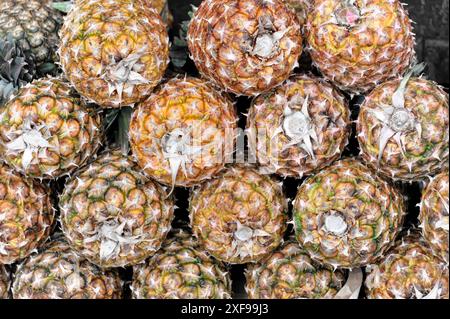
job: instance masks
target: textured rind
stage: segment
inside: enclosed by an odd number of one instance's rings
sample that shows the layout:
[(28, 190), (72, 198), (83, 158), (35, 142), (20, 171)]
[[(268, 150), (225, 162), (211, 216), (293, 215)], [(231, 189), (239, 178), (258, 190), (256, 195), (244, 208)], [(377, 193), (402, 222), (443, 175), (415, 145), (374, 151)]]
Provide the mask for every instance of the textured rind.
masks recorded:
[[(296, 238), (315, 261), (335, 267), (346, 268), (360, 267), (378, 261), (392, 245), (402, 225), (405, 209), (402, 196), (387, 182), (373, 173), (357, 159), (343, 159), (326, 168), (319, 173), (309, 178), (299, 187), (297, 195), (293, 203), (293, 212)], [(326, 229), (324, 222), (325, 218), (333, 211), (342, 215), (348, 227), (343, 235), (336, 235)]]
[(0, 265), (0, 299), (8, 299), (9, 295), (9, 291), (11, 283), (10, 276), (9, 272), (8, 271), (4, 266)]
[(319, 69), (323, 75), (344, 91), (348, 91), (352, 93), (364, 93), (372, 89), (379, 84), (404, 73), (414, 58), (414, 37), (410, 20), (402, 4), (397, 0), (358, 0), (354, 1), (361, 13), (361, 17), (354, 26), (349, 28), (338, 23), (334, 13), (347, 1), (333, 0), (317, 0), (312, 11), (308, 17), (306, 29), (308, 33), (307, 38), (310, 53), (314, 63)]
[[(38, 79), (19, 90), (18, 94), (0, 110), (0, 150), (3, 154), (4, 160), (17, 171), (27, 176), (42, 179), (54, 179), (72, 173), (76, 168), (81, 166), (95, 154), (100, 145), (102, 135), (100, 114), (89, 108), (75, 93), (66, 82), (56, 78)], [(29, 123), (30, 129), (39, 129), (41, 136), (47, 141), (50, 146), (46, 147), (39, 146), (32, 154), (32, 159), (29, 165), (23, 163), (24, 149), (15, 149), (7, 145), (20, 138)]]
[[(259, 96), (253, 101), (248, 115), (247, 130), (249, 137), (249, 147), (256, 156), (261, 171), (271, 174), (276, 173), (285, 177), (301, 177), (312, 173), (330, 164), (339, 158), (348, 142), (350, 131), (350, 113), (345, 97), (324, 80), (308, 75), (296, 75), (272, 91)], [(303, 149), (297, 145), (286, 147), (291, 141), (284, 131), (273, 137), (274, 132), (282, 128), (284, 116), (283, 111), (287, 104), (294, 111), (300, 111), (304, 100), (307, 96), (309, 101), (308, 112), (314, 126), (318, 141), (312, 141), (315, 160)]]
[(61, 13), (51, 7), (49, 1), (33, 0), (2, 0), (0, 4), (0, 37), (3, 38), (8, 34), (12, 35), (14, 39), (18, 41), (20, 45), (25, 51), (33, 54), (33, 59), (38, 67), (48, 62), (55, 62), (57, 58), (55, 53), (59, 44), (59, 39), (58, 32), (63, 21), (63, 17)]
[(294, 10), (296, 14), (300, 24), (302, 27), (306, 24), (308, 15), (309, 13), (312, 9), (314, 5), (314, 0), (283, 0), (283, 1), (288, 7), (293, 9)]
[(449, 207), (449, 173), (448, 172), (443, 172), (435, 176), (425, 189), (422, 196), (422, 200), (420, 204), (420, 213), (419, 218), (423, 236), (426, 241), (435, 255), (443, 260), (447, 263), (449, 262)]
[[(174, 206), (163, 187), (144, 176), (138, 167), (129, 157), (124, 157), (118, 150), (102, 155), (88, 166), (82, 169), (67, 183), (63, 193), (60, 197), (61, 225), (71, 247), (81, 255), (93, 263), (103, 268), (122, 267), (139, 263), (155, 253), (160, 247), (170, 229), (171, 222), (173, 218)], [(102, 255), (102, 245), (118, 243), (117, 250), (112, 250), (111, 254)], [(110, 237), (118, 235), (118, 238)]]
[[(61, 30), (61, 46), (59, 51), (62, 67), (69, 80), (81, 95), (106, 108), (115, 108), (128, 105), (132, 105), (145, 99), (162, 78), (169, 62), (169, 40), (165, 25), (156, 9), (147, 5), (140, 0), (80, 0), (67, 17)], [(110, 85), (107, 80), (112, 78), (108, 73), (108, 67), (134, 55), (139, 55), (136, 65), (140, 65), (135, 71), (147, 81), (143, 83), (131, 84), (129, 80), (121, 86), (122, 95), (117, 88)]]
[(49, 195), (50, 191), (44, 186), (31, 179), (28, 179), (14, 172), (4, 164), (0, 163), (0, 264), (12, 264), (28, 256), (47, 239), (51, 230), (55, 217), (54, 209), (51, 204)]
[(231, 279), (224, 265), (210, 257), (207, 253), (203, 251), (191, 234), (186, 232), (181, 232), (168, 238), (159, 252), (143, 264), (138, 265), (133, 268), (133, 279), (131, 287), (134, 299), (227, 299), (231, 298)]
[[(206, 182), (192, 192), (189, 206), (191, 225), (194, 235), (198, 238), (201, 245), (213, 256), (219, 260), (233, 264), (243, 264), (249, 262), (256, 262), (268, 255), (280, 245), (284, 233), (287, 227), (287, 202), (283, 194), (282, 185), (267, 175), (262, 175), (252, 168), (236, 166), (228, 168), (221, 176)], [(240, 240), (236, 238), (236, 233), (240, 228), (239, 224), (252, 230), (254, 235), (248, 240)]]
[[(271, 89), (286, 80), (297, 65), (302, 49), (301, 27), (294, 13), (280, 0), (242, 0), (205, 0), (200, 5), (189, 25), (188, 36), (188, 46), (193, 60), (202, 75), (223, 89), (236, 94), (252, 96)], [(271, 55), (257, 55), (248, 50), (247, 45), (254, 46), (259, 34), (258, 29), (261, 25), (261, 19), (268, 19), (273, 23), (275, 33), (279, 31), (283, 33)]]
[(246, 290), (250, 299), (297, 299), (301, 298), (314, 299), (329, 299), (334, 297), (343, 286), (345, 282), (345, 273), (340, 270), (335, 271), (331, 268), (324, 267), (312, 260), (304, 249), (303, 250), (293, 238), (281, 245), (274, 253), (273, 253), (258, 263), (250, 265), (246, 273)]
[(449, 155), (449, 111), (448, 94), (434, 82), (418, 78), (413, 78), (408, 81), (405, 92), (405, 108), (414, 114), (416, 120), (420, 123), (422, 131), (421, 135), (415, 130), (402, 134), (402, 142), (405, 148), (406, 159), (403, 155), (400, 147), (392, 137), (385, 148), (380, 161), (378, 163), (380, 137), (383, 124), (374, 116), (373, 111), (378, 108), (382, 109), (386, 107), (392, 106), (392, 96), (399, 86), (401, 79), (391, 80), (379, 86), (368, 95), (361, 107), (357, 125), (357, 132), (362, 158), (367, 164), (386, 177), (396, 180), (415, 181), (422, 180), (448, 167)]
[(59, 238), (49, 243), (38, 253), (31, 256), (18, 266), (13, 284), (12, 290), (14, 299), (120, 299), (122, 295), (122, 282), (117, 271), (104, 271), (89, 262), (75, 253), (63, 239)]
[(415, 291), (416, 289), (424, 296), (428, 295), (437, 284), (440, 288), (442, 293), (436, 298), (445, 299), (449, 299), (449, 270), (447, 265), (434, 256), (424, 240), (419, 236), (418, 231), (408, 235), (404, 238), (396, 242), (395, 247), (388, 252), (382, 261), (368, 272), (368, 276), (365, 283), (367, 299), (413, 299), (420, 298)]
[[(192, 139), (191, 146), (201, 147), (201, 152), (192, 156), (189, 161), (185, 163), (186, 171), (179, 169), (176, 177), (175, 186), (192, 186), (213, 177), (223, 169), (227, 158), (234, 150), (234, 143), (237, 132), (237, 114), (234, 106), (228, 98), (217, 91), (206, 81), (199, 79), (188, 77), (186, 78), (174, 78), (158, 87), (150, 97), (139, 105), (132, 117), (130, 127), (130, 142), (132, 151), (136, 161), (146, 174), (161, 183), (168, 185), (172, 184), (171, 168), (169, 159), (164, 156), (161, 140), (167, 134), (177, 129), (181, 129), (190, 135)], [(229, 148), (230, 154), (226, 154)]]

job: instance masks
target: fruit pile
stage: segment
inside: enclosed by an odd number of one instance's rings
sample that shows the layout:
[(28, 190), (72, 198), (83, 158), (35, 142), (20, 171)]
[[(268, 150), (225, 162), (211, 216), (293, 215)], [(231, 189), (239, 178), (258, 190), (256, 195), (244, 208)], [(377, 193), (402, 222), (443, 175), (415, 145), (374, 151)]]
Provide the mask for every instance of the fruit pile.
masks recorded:
[(174, 27), (167, 1), (147, 0), (2, 0), (0, 7), (0, 298), (58, 298), (116, 299), (121, 298), (332, 298), (337, 299), (382, 298), (440, 299), (449, 297), (449, 97), (447, 91), (423, 75), (424, 66), (415, 59), (413, 25), (399, 0), (202, 0), (174, 37)]

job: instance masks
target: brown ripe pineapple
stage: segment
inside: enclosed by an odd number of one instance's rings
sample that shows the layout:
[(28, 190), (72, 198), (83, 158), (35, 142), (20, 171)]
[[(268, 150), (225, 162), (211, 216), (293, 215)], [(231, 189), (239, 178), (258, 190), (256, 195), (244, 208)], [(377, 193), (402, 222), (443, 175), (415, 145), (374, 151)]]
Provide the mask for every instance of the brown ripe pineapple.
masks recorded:
[(201, 4), (189, 25), (188, 36), (188, 46), (194, 62), (202, 75), (226, 91), (241, 95), (254, 96), (271, 89), (286, 80), (297, 65), (302, 49), (301, 27), (294, 13), (280, 0), (205, 0)]
[(296, 299), (300, 298), (317, 299), (329, 299), (334, 297), (345, 284), (345, 271), (338, 270), (336, 271), (329, 267), (324, 267), (311, 259), (305, 250), (301, 248), (297, 242), (290, 240), (282, 245), (272, 254), (255, 265), (250, 265), (246, 273), (247, 281), (246, 288), (249, 298), (254, 299)]
[(366, 294), (369, 299), (449, 299), (449, 273), (448, 264), (441, 261), (432, 254), (432, 252), (418, 232), (415, 231), (401, 240), (397, 242), (395, 247), (386, 254), (384, 258), (379, 264), (371, 265), (367, 267), (368, 275), (365, 282), (366, 288)]
[(96, 266), (90, 263), (84, 258), (76, 254), (61, 237), (49, 243), (38, 253), (31, 256), (18, 266), (13, 284), (12, 290), (14, 299), (120, 299), (122, 295), (122, 282), (117, 271), (103, 271)]
[(206, 251), (219, 260), (234, 264), (241, 264), (249, 262), (256, 262), (267, 256), (280, 245), (287, 226), (287, 202), (283, 194), (282, 185), (270, 177), (259, 173), (253, 167), (230, 167), (220, 176), (206, 182), (192, 192), (190, 202), (190, 216), (191, 224), (194, 234)]
[(410, 20), (402, 4), (397, 0), (315, 0), (314, 6), (309, 15), (306, 27), (309, 49), (313, 62), (327, 79), (343, 90), (352, 93), (366, 93), (384, 81), (402, 74), (407, 70), (414, 57), (414, 37)]
[(69, 174), (82, 165), (95, 154), (100, 145), (102, 134), (100, 114), (88, 107), (73, 91), (68, 83), (56, 78), (44, 78), (33, 82), (19, 90), (18, 94), (0, 110), (0, 149), (6, 162), (17, 171), (27, 176), (42, 179), (53, 179)]
[(421, 223), (422, 235), (435, 255), (443, 260), (447, 263), (449, 262), (449, 173), (447, 171), (439, 174), (434, 177), (425, 189), (422, 196), (422, 200), (420, 204), (420, 212), (419, 219)]
[(314, 260), (338, 268), (354, 268), (377, 262), (392, 245), (402, 226), (405, 210), (402, 196), (396, 189), (361, 163), (358, 159), (349, 158), (339, 161), (310, 177), (299, 187), (297, 195), (293, 204), (293, 210), (296, 238)]
[(157, 254), (148, 260), (145, 264), (137, 265), (133, 268), (134, 277), (131, 287), (133, 294), (133, 298), (138, 299), (226, 299), (231, 298), (231, 283), (230, 276), (225, 266), (221, 263), (215, 260), (202, 250), (198, 243), (192, 236), (192, 234), (185, 232), (180, 232), (165, 241), (161, 249)]
[(204, 80), (190, 77), (184, 78), (177, 77), (170, 80), (162, 85), (145, 101), (141, 103), (133, 114), (130, 126), (130, 137), (133, 154), (137, 162), (147, 175), (166, 185), (190, 187), (211, 178), (224, 168), (227, 158), (233, 153), (237, 126), (237, 115), (233, 104)]
[(448, 167), (449, 153), (449, 96), (439, 85), (426, 79), (411, 77), (415, 73), (420, 73), (424, 65), (416, 65), (405, 77), (388, 81), (374, 89), (366, 98), (361, 107), (357, 125), (358, 140), (360, 145), (362, 159), (370, 166), (381, 174), (394, 180), (417, 181), (433, 175)]
[(161, 79), (169, 62), (169, 40), (165, 25), (156, 9), (140, 0), (81, 0), (76, 3), (66, 19), (60, 33), (62, 42), (59, 52), (63, 69), (67, 77), (80, 94), (103, 107), (111, 107), (115, 108), (128, 105), (132, 105), (146, 98)]
[(89, 165), (77, 172), (76, 176), (67, 183), (63, 193), (60, 198), (61, 224), (64, 233), (71, 247), (78, 253), (93, 263), (103, 268), (123, 267), (139, 263), (155, 253), (160, 247), (170, 229), (174, 208), (172, 201), (168, 199), (166, 191), (159, 185), (145, 177), (135, 163), (128, 157), (122, 155), (119, 150), (102, 155)]
[(45, 241), (48, 237), (55, 218), (55, 214), (50, 202), (49, 189), (39, 184), (35, 181), (24, 177), (15, 172), (5, 165), (0, 162), (0, 264), (12, 264), (28, 256)]
[(272, 91), (261, 95), (253, 101), (248, 115), (247, 128), (249, 139), (249, 147), (256, 157), (261, 171), (268, 174), (276, 173), (283, 176), (302, 177), (329, 165), (340, 157), (347, 143), (350, 132), (350, 111), (344, 97), (328, 83), (322, 79), (307, 75), (296, 75)]

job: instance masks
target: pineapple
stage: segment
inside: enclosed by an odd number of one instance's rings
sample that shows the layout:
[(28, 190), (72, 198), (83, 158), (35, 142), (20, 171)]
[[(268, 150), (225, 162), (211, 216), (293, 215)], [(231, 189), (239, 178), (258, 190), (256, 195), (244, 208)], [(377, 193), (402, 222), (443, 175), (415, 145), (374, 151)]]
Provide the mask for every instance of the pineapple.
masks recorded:
[(286, 80), (297, 65), (302, 49), (301, 27), (294, 13), (286, 7), (282, 0), (205, 0), (201, 4), (190, 23), (187, 37), (189, 50), (196, 65), (202, 75), (223, 89), (239, 95), (254, 96), (271, 89)]
[(40, 76), (56, 71), (57, 56), (55, 53), (59, 44), (59, 39), (58, 32), (62, 24), (63, 18), (61, 13), (51, 7), (50, 1), (34, 0), (2, 0), (0, 4), (0, 39), (6, 39), (9, 35), (16, 41), (24, 52), (34, 63)]
[(261, 171), (267, 174), (277, 173), (285, 177), (302, 177), (326, 166), (338, 159), (347, 144), (350, 131), (350, 112), (343, 96), (329, 84), (323, 80), (309, 75), (296, 75), (271, 92), (259, 96), (253, 102), (248, 116), (247, 127), (250, 149), (256, 156)]
[(309, 13), (310, 13), (313, 8), (314, 4), (314, 0), (283, 0), (283, 1), (288, 7), (293, 9), (295, 12), (299, 21), (301, 26), (303, 27), (307, 22), (307, 18)]
[(307, 252), (303, 249), (294, 240), (290, 240), (285, 243), (272, 254), (256, 264), (250, 265), (246, 273), (247, 282), (245, 288), (250, 299), (274, 299), (333, 298), (344, 285), (345, 281), (345, 272), (340, 270), (334, 271), (330, 268), (324, 267), (315, 262), (308, 256)]
[(65, 241), (61, 238), (57, 238), (56, 240), (49, 243), (38, 253), (31, 256), (18, 266), (12, 288), (13, 296), (14, 299), (120, 299), (122, 292), (122, 282), (117, 272), (113, 271), (103, 271), (75, 253)]
[(404, 238), (397, 242), (395, 248), (389, 251), (380, 264), (367, 267), (368, 275), (365, 282), (366, 290), (366, 294), (369, 299), (449, 299), (449, 274), (448, 265), (442, 262), (434, 256), (424, 240), (419, 235), (417, 231), (409, 234)]
[(312, 60), (325, 77), (329, 79), (341, 89), (353, 94), (362, 94), (372, 89), (384, 81), (404, 73), (414, 58), (414, 37), (410, 20), (401, 3), (397, 0), (316, 0), (314, 7), (309, 16), (306, 28), (307, 32), (307, 40)]
[(0, 107), (2, 107), (16, 92), (19, 88), (32, 81), (35, 76), (36, 71), (33, 59), (27, 54), (24, 51), (12, 37), (8, 37), (7, 39), (0, 39)]
[(10, 279), (10, 275), (8, 271), (4, 266), (0, 265), (0, 299), (8, 299), (11, 280)]
[(123, 267), (140, 263), (157, 251), (169, 231), (175, 207), (162, 187), (145, 177), (135, 163), (128, 157), (123, 155), (118, 151), (114, 151), (102, 155), (88, 166), (80, 170), (66, 185), (60, 199), (61, 225), (71, 247), (81, 255), (93, 263), (103, 268)]
[(159, 252), (144, 264), (134, 266), (133, 271), (133, 279), (131, 287), (133, 294), (133, 298), (138, 299), (226, 299), (231, 298), (231, 280), (226, 268), (221, 263), (216, 261), (201, 250), (196, 240), (192, 238), (192, 235), (186, 232), (180, 232), (165, 242)]
[(256, 262), (267, 256), (280, 245), (287, 226), (287, 202), (283, 194), (282, 185), (270, 177), (259, 173), (252, 167), (229, 167), (220, 177), (206, 182), (192, 192), (189, 206), (191, 224), (194, 234), (206, 251), (219, 260), (233, 264), (243, 264), (249, 262)]
[(76, 2), (73, 8), (68, 15), (61, 30), (61, 44), (59, 51), (62, 67), (69, 80), (76, 89), (83, 96), (105, 108), (115, 108), (132, 105), (145, 99), (161, 79), (169, 62), (169, 40), (165, 25), (157, 11), (140, 0), (81, 0)]
[(297, 239), (313, 259), (321, 263), (335, 267), (346, 268), (360, 267), (375, 262), (380, 259), (392, 244), (402, 226), (405, 210), (403, 199), (396, 189), (372, 172), (356, 159), (344, 159), (323, 170), (319, 173), (307, 179), (299, 188), (293, 206), (294, 223)]
[(0, 149), (6, 162), (16, 170), (26, 176), (43, 179), (54, 179), (71, 173), (96, 153), (101, 141), (100, 115), (89, 108), (76, 96), (68, 84), (57, 78), (46, 78), (35, 81), (19, 90), (18, 94), (0, 110)]
[(159, 182), (168, 185), (190, 187), (212, 177), (222, 170), (228, 157), (233, 155), (235, 137), (237, 133), (237, 117), (235, 109), (231, 102), (203, 80), (190, 77), (182, 78), (178, 77), (170, 80), (158, 88), (145, 102), (141, 103), (133, 114), (130, 126), (130, 143), (136, 161), (147, 174)]
[(424, 191), (420, 205), (420, 212), (419, 219), (421, 223), (422, 233), (424, 238), (427, 242), (434, 254), (439, 257), (447, 263), (449, 262), (449, 173), (447, 171), (441, 173), (433, 178)]
[(362, 158), (367, 164), (384, 176), (397, 180), (412, 181), (423, 180), (426, 176), (433, 175), (448, 166), (449, 154), (449, 109), (448, 94), (434, 82), (419, 78), (412, 78), (413, 73), (420, 73), (423, 67), (422, 65), (417, 65), (402, 79), (391, 80), (379, 86), (371, 92), (361, 106), (357, 129)]
[(51, 230), (55, 217), (54, 211), (50, 201), (49, 190), (43, 186), (14, 172), (4, 164), (0, 163), (0, 264), (12, 264), (28, 256), (43, 242), (47, 239)]

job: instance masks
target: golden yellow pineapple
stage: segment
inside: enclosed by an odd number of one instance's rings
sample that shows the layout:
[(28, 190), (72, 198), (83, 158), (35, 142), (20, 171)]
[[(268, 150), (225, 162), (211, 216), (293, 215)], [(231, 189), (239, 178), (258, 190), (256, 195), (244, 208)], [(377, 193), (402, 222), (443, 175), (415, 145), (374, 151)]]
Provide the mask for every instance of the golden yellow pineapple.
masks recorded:
[(271, 89), (286, 80), (297, 65), (302, 49), (301, 27), (294, 13), (280, 0), (205, 0), (200, 5), (189, 25), (188, 34), (188, 46), (193, 60), (202, 75), (223, 89), (236, 94), (252, 96)]
[(0, 162), (0, 264), (12, 264), (28, 256), (46, 240), (51, 230), (55, 216), (54, 210), (50, 202), (49, 189), (31, 179), (28, 179), (15, 172), (5, 165)]
[(402, 4), (397, 0), (316, 0), (309, 16), (306, 28), (308, 34), (307, 39), (312, 60), (325, 77), (329, 79), (340, 88), (351, 93), (365, 93), (386, 80), (404, 73), (414, 58), (414, 35), (412, 31), (411, 22)]
[(166, 185), (192, 186), (212, 177), (223, 169), (227, 160), (232, 161), (237, 125), (237, 116), (233, 104), (210, 85), (203, 80), (190, 77), (184, 78), (177, 77), (170, 80), (162, 85), (144, 102), (140, 104), (133, 114), (130, 126), (130, 139), (132, 151), (137, 162), (147, 175)]
[(134, 266), (133, 271), (133, 279), (131, 287), (133, 294), (133, 298), (138, 299), (226, 299), (231, 298), (231, 283), (230, 276), (224, 265), (214, 259), (204, 252), (190, 233), (184, 232), (180, 232), (167, 239), (158, 253), (143, 264)]
[(253, 101), (248, 115), (247, 128), (249, 144), (249, 148), (256, 157), (261, 171), (270, 174), (275, 173), (285, 176), (301, 177), (305, 174), (309, 174), (326, 166), (339, 158), (348, 142), (350, 131), (350, 112), (345, 99), (340, 93), (324, 80), (308, 75), (296, 75), (272, 91), (261, 95)]
[(56, 78), (46, 78), (35, 81), (19, 90), (18, 94), (0, 110), (0, 150), (5, 161), (17, 171), (27, 176), (42, 179), (53, 179), (69, 174), (82, 165), (95, 154), (100, 145), (102, 133), (100, 115), (92, 109), (87, 107), (83, 101), (74, 94), (68, 83)]
[(62, 67), (68, 79), (80, 94), (103, 107), (117, 107), (132, 105), (145, 99), (162, 78), (169, 61), (169, 40), (165, 25), (156, 9), (141, 0), (79, 0), (74, 6), (67, 17), (60, 33), (62, 43), (59, 51)]
[(420, 213), (419, 218), (422, 230), (422, 235), (435, 255), (443, 260), (447, 263), (449, 262), (449, 174), (447, 170), (435, 176), (427, 186), (424, 191), (422, 196), (422, 200), (420, 204)]
[(449, 273), (448, 264), (444, 263), (434, 256), (424, 240), (420, 237), (419, 233), (415, 231), (396, 243), (395, 247), (391, 249), (379, 264), (371, 265), (367, 268), (368, 275), (365, 282), (366, 290), (366, 294), (369, 299), (449, 299)]
[(373, 90), (367, 97), (361, 106), (360, 112), (357, 124), (357, 134), (363, 160), (370, 166), (384, 176), (395, 180), (418, 181), (435, 174), (448, 166), (449, 154), (449, 105), (448, 94), (434, 82), (420, 78), (410, 77), (415, 73), (420, 72), (424, 66), (417, 64), (404, 78), (387, 81)]
[(191, 225), (194, 234), (206, 251), (219, 260), (234, 264), (241, 264), (249, 262), (256, 262), (267, 256), (280, 245), (287, 226), (287, 202), (283, 194), (282, 185), (267, 175), (262, 175), (251, 167), (229, 167), (222, 175), (204, 183), (192, 192), (189, 205)]
[(344, 159), (324, 169), (319, 173), (309, 178), (299, 187), (297, 195), (293, 204), (293, 211), (296, 236), (298, 240), (312, 258), (320, 263), (342, 268), (351, 268), (360, 267), (378, 261), (392, 245), (402, 226), (405, 209), (402, 197), (394, 187), (371, 171), (357, 159)]
[(0, 299), (8, 299), (9, 295), (9, 291), (11, 283), (10, 274), (6, 268), (4, 266), (0, 265)]
[(60, 197), (61, 223), (62, 229), (71, 247), (81, 255), (93, 263), (103, 268), (122, 267), (139, 263), (155, 253), (160, 247), (170, 229), (174, 211), (172, 200), (167, 198), (167, 193), (162, 187), (145, 177), (135, 163), (128, 157), (122, 155), (119, 150), (102, 155), (89, 165), (80, 170), (66, 185), (64, 191)]
[(345, 272), (340, 270), (335, 271), (331, 268), (323, 267), (314, 261), (308, 256), (307, 252), (300, 247), (297, 242), (290, 240), (283, 244), (273, 253), (256, 264), (250, 265), (246, 272), (246, 290), (250, 299), (286, 299), (313, 298), (326, 299), (333, 298), (345, 284)]
[(96, 266), (90, 263), (84, 258), (76, 254), (62, 238), (58, 238), (44, 246), (40, 252), (31, 256), (18, 266), (13, 283), (12, 290), (14, 299), (120, 299), (122, 295), (122, 282), (117, 271), (103, 271)]

